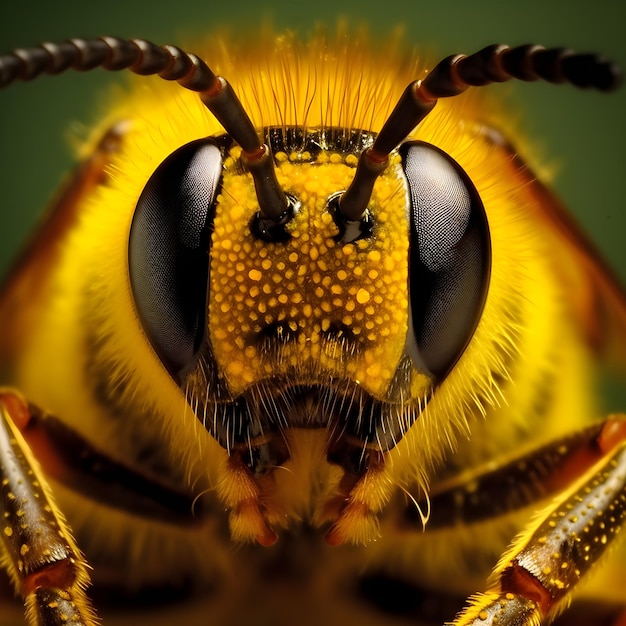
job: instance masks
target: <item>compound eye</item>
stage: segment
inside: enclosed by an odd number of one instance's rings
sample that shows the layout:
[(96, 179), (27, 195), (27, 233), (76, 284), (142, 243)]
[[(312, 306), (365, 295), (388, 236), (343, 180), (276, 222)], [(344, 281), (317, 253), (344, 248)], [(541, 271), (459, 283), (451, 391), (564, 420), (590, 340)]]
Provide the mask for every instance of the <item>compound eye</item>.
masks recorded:
[(448, 155), (432, 145), (421, 142), (407, 142), (401, 148), (404, 170), (409, 188), (410, 208), (409, 297), (412, 329), (407, 340), (407, 351), (418, 369), (427, 370), (438, 380), (443, 379), (461, 356), (472, 336), (482, 313), (489, 283), (491, 263), (491, 247), (487, 219), (483, 205), (475, 187), (461, 166)]
[(213, 209), (222, 171), (222, 157), (220, 149), (212, 139), (203, 139), (186, 144), (166, 158), (150, 178), (138, 201), (131, 226), (129, 244), (129, 267), (131, 287), (137, 311), (149, 340), (170, 374), (179, 380), (194, 364), (205, 336), (206, 327), (210, 234), (214, 213)]

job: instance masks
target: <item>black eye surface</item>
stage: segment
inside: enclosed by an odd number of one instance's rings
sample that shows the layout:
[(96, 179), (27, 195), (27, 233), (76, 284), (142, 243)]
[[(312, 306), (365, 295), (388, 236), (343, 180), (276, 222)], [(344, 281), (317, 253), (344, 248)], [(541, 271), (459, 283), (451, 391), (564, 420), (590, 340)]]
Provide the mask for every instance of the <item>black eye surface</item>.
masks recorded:
[(138, 202), (132, 222), (129, 243), (129, 267), (131, 286), (136, 307), (144, 328), (155, 350), (172, 376), (178, 378), (194, 364), (205, 335), (209, 263), (209, 249), (214, 205), (222, 170), (222, 157), (220, 149), (211, 139), (202, 139), (185, 145), (167, 157), (150, 178)]
[(407, 351), (419, 369), (426, 369), (439, 380), (443, 379), (464, 351), (474, 332), (483, 309), (489, 282), (491, 263), (491, 247), (486, 214), (478, 193), (465, 171), (449, 155), (429, 144), (421, 142), (407, 142), (400, 149), (409, 190), (410, 204), (409, 296), (412, 329), (407, 340)]

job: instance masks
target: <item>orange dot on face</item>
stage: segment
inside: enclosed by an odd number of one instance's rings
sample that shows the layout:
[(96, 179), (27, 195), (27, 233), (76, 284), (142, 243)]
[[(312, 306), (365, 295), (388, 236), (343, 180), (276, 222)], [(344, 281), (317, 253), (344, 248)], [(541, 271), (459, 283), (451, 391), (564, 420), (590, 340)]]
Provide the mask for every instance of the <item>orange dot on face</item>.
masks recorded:
[(369, 301), (370, 299), (370, 293), (365, 289), (361, 288), (357, 291), (356, 297), (357, 303), (358, 301), (361, 305)]
[(253, 281), (257, 281), (261, 280), (262, 276), (262, 274), (259, 270), (255, 269), (251, 269), (248, 273), (248, 277)]

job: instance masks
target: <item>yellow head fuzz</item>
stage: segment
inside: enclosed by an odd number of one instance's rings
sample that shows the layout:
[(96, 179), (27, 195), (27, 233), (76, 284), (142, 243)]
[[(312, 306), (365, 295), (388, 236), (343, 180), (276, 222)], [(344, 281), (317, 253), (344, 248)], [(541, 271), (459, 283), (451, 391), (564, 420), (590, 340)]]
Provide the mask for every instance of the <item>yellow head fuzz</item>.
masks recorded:
[[(432, 381), (411, 367), (409, 391), (391, 381), (404, 347), (407, 325), (407, 251), (406, 194), (396, 161), (376, 183), (370, 208), (376, 222), (373, 240), (344, 245), (335, 241), (336, 228), (325, 207), (329, 195), (346, 188), (354, 175), (354, 159), (330, 152), (277, 154), (279, 183), (303, 203), (287, 243), (271, 244), (253, 238), (249, 224), (258, 206), (250, 176), (241, 173), (234, 149), (225, 161), (223, 184), (213, 223), (209, 294), (208, 334), (220, 379), (235, 398), (266, 378), (264, 387), (288, 395), (290, 387), (309, 384), (336, 388), (346, 378), (380, 400), (396, 386), (397, 397), (390, 403), (405, 406), (407, 416), (421, 415), (389, 455), (384, 467), (385, 479), (365, 503), (370, 511), (380, 511), (379, 502), (389, 497), (393, 486), (425, 481), (430, 469), (491, 398), (498, 401), (491, 372), (507, 377), (499, 355), (512, 353), (518, 332), (505, 312), (522, 284), (537, 290), (535, 276), (548, 276), (542, 264), (535, 273), (518, 261), (532, 256), (536, 230), (525, 218), (529, 202), (519, 198), (519, 182), (505, 175), (496, 150), (476, 129), (492, 108), (481, 103), (478, 89), (441, 102), (411, 136), (436, 145), (457, 160), (475, 183), (489, 215), (495, 265), (488, 300), (474, 340), (443, 384), (432, 395)], [(90, 318), (105, 358), (120, 365), (111, 372), (111, 389), (122, 394), (119, 404), (150, 411), (161, 420), (179, 465), (180, 450), (185, 450), (189, 476), (210, 476), (213, 484), (228, 482), (227, 454), (213, 437), (200, 431), (215, 413), (215, 387), (201, 372), (185, 394), (168, 375), (141, 329), (128, 282), (128, 234), (135, 207), (147, 182), (161, 162), (185, 143), (225, 132), (196, 95), (171, 83), (140, 77), (129, 98), (115, 102), (93, 139), (121, 119), (129, 122), (121, 152), (112, 155), (108, 183), (98, 187), (71, 242), (59, 285), (88, 285)], [(408, 82), (424, 76), (426, 61), (406, 52), (397, 40), (378, 50), (362, 35), (340, 31), (334, 36), (320, 31), (303, 44), (290, 34), (239, 45), (213, 37), (197, 50), (216, 72), (228, 78), (257, 128), (344, 129), (347, 137), (351, 131), (378, 133)], [(81, 351), (69, 352), (67, 339), (86, 315), (83, 304), (66, 295), (56, 300), (63, 308), (49, 313), (55, 318), (32, 341), (39, 352), (45, 344), (47, 359), (58, 364), (53, 376), (33, 357), (29, 375), (50, 392), (43, 403), (55, 407), (54, 396), (63, 392), (60, 373), (71, 368), (85, 376)], [(310, 446), (300, 429), (289, 443), (295, 468), (274, 474), (294, 476), (294, 484), (272, 498), (282, 504), (297, 496), (303, 501), (289, 509), (291, 520), (325, 508), (310, 501), (324, 484), (324, 499), (336, 495), (340, 476), (317, 473), (299, 459)], [(233, 511), (245, 511), (251, 494), (237, 478), (226, 500)], [(274, 526), (282, 508), (271, 508), (266, 491), (260, 497), (270, 525)], [(267, 327), (272, 324), (290, 335), (289, 341), (267, 341)], [(74, 412), (78, 416), (98, 414), (86, 399)], [(101, 438), (101, 424), (113, 421), (91, 419), (94, 437)], [(511, 112), (507, 109), (489, 120), (499, 127)], [(145, 431), (156, 432), (153, 419), (145, 420)], [(89, 385), (75, 385), (86, 396)], [(345, 417), (337, 406), (336, 420)]]
[[(240, 394), (251, 384), (268, 377), (295, 375), (301, 384), (310, 384), (333, 377), (346, 377), (361, 384), (375, 397), (382, 398), (394, 375), (404, 348), (407, 329), (408, 224), (406, 210), (406, 194), (398, 172), (399, 163), (393, 163), (375, 186), (370, 209), (376, 224), (372, 237), (346, 244), (336, 240), (338, 229), (326, 207), (329, 196), (346, 188), (354, 175), (354, 158), (323, 151), (313, 159), (308, 153), (278, 153), (278, 178), (282, 188), (301, 202), (301, 208), (288, 226), (291, 237), (287, 242), (267, 243), (251, 235), (250, 223), (258, 207), (251, 176), (238, 172), (234, 153), (226, 161), (223, 187), (225, 191), (218, 199), (212, 239), (209, 302), (209, 336), (216, 360), (233, 394)], [(266, 330), (279, 327), (281, 337), (290, 336), (291, 341), (282, 341)]]

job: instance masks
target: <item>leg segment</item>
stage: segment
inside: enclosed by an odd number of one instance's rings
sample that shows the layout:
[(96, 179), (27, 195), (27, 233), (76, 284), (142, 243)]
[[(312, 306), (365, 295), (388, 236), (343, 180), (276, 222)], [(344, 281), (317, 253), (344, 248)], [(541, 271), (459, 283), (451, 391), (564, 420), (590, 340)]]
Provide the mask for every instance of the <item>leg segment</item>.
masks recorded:
[[(574, 486), (557, 505), (550, 510), (540, 523), (518, 537), (511, 548), (496, 567), (492, 589), (471, 599), (468, 607), (453, 621), (453, 626), (536, 626), (553, 617), (566, 605), (570, 595), (579, 581), (598, 561), (626, 524), (626, 420), (617, 417), (607, 420), (588, 448), (595, 450), (601, 461), (594, 466), (592, 474)], [(586, 471), (586, 464), (582, 463), (580, 467)], [(567, 464), (568, 473), (574, 468)]]
[[(428, 521), (428, 531), (459, 525), (465, 526), (496, 518), (524, 508), (549, 496), (558, 494), (564, 491), (607, 455), (617, 445), (626, 439), (626, 419), (615, 418), (602, 423), (595, 424), (577, 432), (555, 440), (517, 457), (463, 474), (437, 486), (430, 495), (430, 515)], [(410, 507), (405, 510), (401, 525), (421, 528), (422, 522), (417, 507)], [(422, 510), (429, 508), (427, 502), (420, 502)]]
[(63, 625), (90, 626), (95, 625), (95, 618), (84, 591), (89, 582), (86, 562), (72, 539), (70, 529), (54, 503), (39, 467), (34, 460), (26, 443), (14, 423), (23, 420), (29, 408), (18, 396), (8, 393), (0, 393), (0, 513), (3, 525), (0, 552), (2, 563), (8, 570), (16, 590), (25, 600), (28, 623), (34, 626), (59, 626)]

